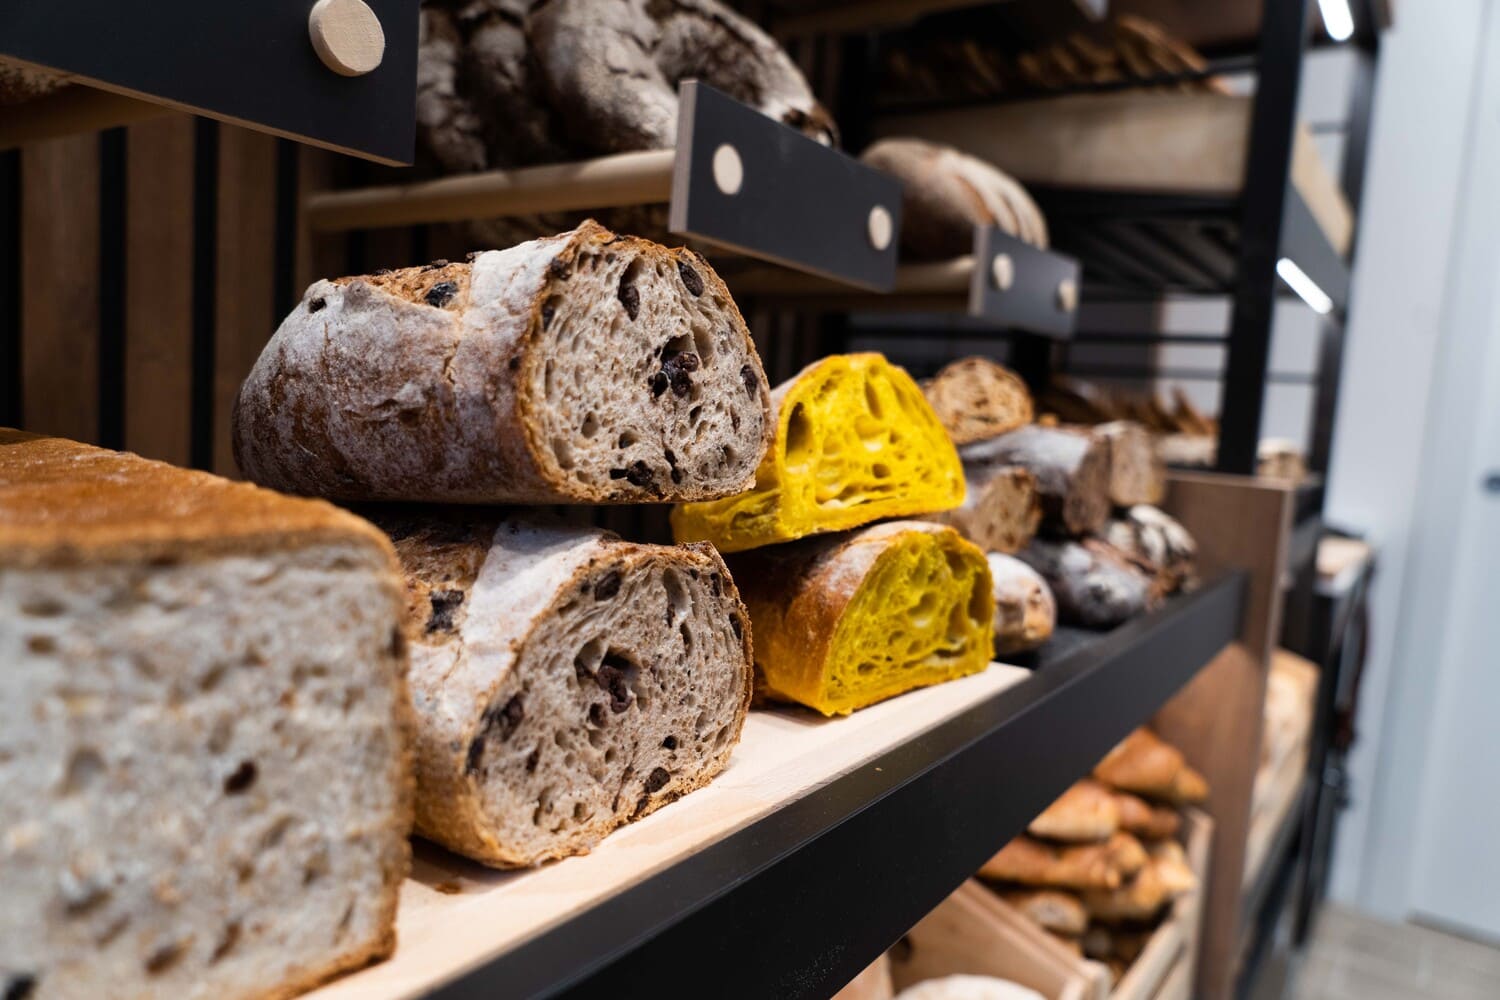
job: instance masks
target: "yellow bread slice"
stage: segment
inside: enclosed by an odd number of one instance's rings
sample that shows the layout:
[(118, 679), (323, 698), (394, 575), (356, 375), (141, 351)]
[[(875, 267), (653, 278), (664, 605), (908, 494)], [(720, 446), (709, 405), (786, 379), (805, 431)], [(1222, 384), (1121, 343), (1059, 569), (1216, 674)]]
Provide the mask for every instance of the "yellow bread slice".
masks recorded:
[(757, 681), (761, 693), (774, 699), (801, 703), (828, 716), (841, 715), (904, 692), (985, 670), (990, 662), (994, 605), (989, 567), (982, 552), (951, 528), (926, 522), (900, 521), (879, 524), (848, 533), (747, 552), (728, 561), (751, 617)]
[(877, 353), (830, 356), (811, 365), (773, 391), (771, 401), (777, 415), (774, 441), (757, 469), (754, 489), (722, 500), (682, 504), (674, 509), (671, 522), (678, 542), (710, 541), (722, 552), (735, 552), (863, 525), (879, 519), (935, 513), (955, 508), (964, 501), (964, 472), (955, 448), (913, 378)]

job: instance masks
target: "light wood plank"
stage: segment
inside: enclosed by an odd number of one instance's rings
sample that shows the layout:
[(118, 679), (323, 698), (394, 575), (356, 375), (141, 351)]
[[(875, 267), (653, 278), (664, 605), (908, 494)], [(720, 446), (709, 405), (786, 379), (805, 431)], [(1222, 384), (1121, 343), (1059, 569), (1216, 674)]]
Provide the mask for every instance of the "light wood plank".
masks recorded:
[(233, 403), (242, 382), (275, 329), (278, 318), (274, 316), (274, 268), (276, 140), (270, 136), (227, 125), (219, 130), (220, 146), (218, 208), (217, 281), (215, 304), (214, 429), (213, 470), (223, 475), (239, 476), (232, 457), (230, 430)]
[(419, 847), (412, 877), (404, 884), (398, 914), (398, 948), (392, 959), (327, 985), (308, 996), (323, 1000), (381, 1000), (417, 996), (507, 950), (784, 805), (810, 793), (874, 757), (1028, 677), (1027, 670), (996, 664), (983, 673), (904, 695), (840, 719), (823, 719), (801, 710), (752, 711), (728, 768), (708, 786), (611, 835), (590, 854), (525, 871), (497, 873), (439, 850)]
[(91, 442), (98, 441), (99, 209), (99, 137), (91, 134), (42, 142), (26, 147), (22, 153), (21, 243), (23, 416), (25, 429)]
[(145, 456), (186, 466), (190, 459), (190, 403), (192, 336), (193, 189), (194, 124), (189, 117), (176, 115), (129, 127), (127, 132), (125, 238), (125, 448)]

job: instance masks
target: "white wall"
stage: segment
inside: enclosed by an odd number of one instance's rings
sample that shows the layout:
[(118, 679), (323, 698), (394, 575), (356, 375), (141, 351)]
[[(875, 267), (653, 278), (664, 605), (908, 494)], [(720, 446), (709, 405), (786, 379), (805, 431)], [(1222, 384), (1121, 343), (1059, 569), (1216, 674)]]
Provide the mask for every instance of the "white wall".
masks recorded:
[(1327, 507), (1330, 520), (1367, 531), (1379, 546), (1379, 564), (1372, 594), (1372, 637), (1359, 708), (1359, 739), (1351, 758), (1353, 808), (1344, 816), (1334, 867), (1332, 896), (1393, 920), (1408, 916), (1412, 796), (1412, 735), (1423, 730), (1426, 699), (1391, 699), (1391, 692), (1422, 684), (1427, 662), (1404, 655), (1396, 677), (1397, 647), (1412, 554), (1412, 537), (1435, 364), (1446, 317), (1444, 305), (1458, 222), (1473, 206), (1460, 204), (1479, 51), (1484, 0), (1446, 0), (1443, 4), (1403, 5), (1382, 52)]

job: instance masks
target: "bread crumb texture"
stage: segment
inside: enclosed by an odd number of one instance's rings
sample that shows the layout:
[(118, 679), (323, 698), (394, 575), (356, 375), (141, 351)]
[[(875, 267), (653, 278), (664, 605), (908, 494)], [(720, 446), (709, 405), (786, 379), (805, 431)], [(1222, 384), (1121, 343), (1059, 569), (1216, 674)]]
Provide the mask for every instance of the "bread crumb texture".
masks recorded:
[(722, 552), (734, 552), (867, 524), (878, 519), (932, 513), (956, 508), (964, 501), (965, 481), (957, 452), (918, 386), (904, 370), (875, 353), (831, 356), (814, 363), (772, 393), (778, 417), (772, 446), (757, 469), (754, 490), (722, 500), (679, 505), (671, 516), (678, 541), (710, 541)]
[(776, 565), (758, 561), (753, 553), (744, 565), (737, 561), (732, 568), (742, 582), (756, 637), (754, 662), (764, 693), (772, 698), (800, 703), (829, 716), (842, 715), (907, 691), (985, 670), (990, 662), (994, 608), (991, 575), (983, 553), (952, 529), (928, 523), (896, 521), (869, 527), (844, 538), (808, 541), (775, 558)]

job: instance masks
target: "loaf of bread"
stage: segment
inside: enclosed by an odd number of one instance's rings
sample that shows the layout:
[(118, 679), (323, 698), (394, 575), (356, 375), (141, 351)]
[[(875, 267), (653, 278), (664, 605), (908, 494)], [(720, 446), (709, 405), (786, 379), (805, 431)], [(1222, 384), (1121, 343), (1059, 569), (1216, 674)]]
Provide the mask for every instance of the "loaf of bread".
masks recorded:
[(408, 868), (412, 800), (400, 582), (390, 544), (369, 524), (332, 506), (65, 440), (0, 431), (0, 816), (0, 995), (18, 997), (286, 996), (391, 952), (398, 888)]
[(1093, 774), (1096, 779), (1118, 790), (1177, 805), (1198, 803), (1206, 798), (1208, 791), (1206, 779), (1186, 763), (1181, 751), (1167, 743), (1148, 728), (1140, 727), (1115, 746), (1095, 767)]
[(1034, 246), (1047, 247), (1048, 237), (1045, 219), (1033, 199), (1017, 181), (993, 165), (950, 147), (911, 138), (886, 138), (873, 143), (860, 157), (865, 163), (899, 177), (903, 184), (901, 247), (904, 255), (916, 259), (946, 259), (974, 252), (974, 228), (993, 226)]
[(1117, 420), (1094, 427), (1091, 432), (1103, 441), (1109, 454), (1110, 470), (1109, 497), (1114, 506), (1126, 507), (1138, 504), (1160, 504), (1165, 494), (1165, 464), (1157, 454), (1154, 436), (1140, 423), (1129, 420)]
[(1154, 805), (1132, 794), (1121, 792), (1114, 792), (1114, 799), (1119, 817), (1119, 828), (1143, 840), (1158, 841), (1176, 836), (1181, 826), (1181, 814), (1172, 806)]
[(1090, 628), (1109, 628), (1152, 610), (1160, 603), (1161, 593), (1147, 574), (1106, 542), (1091, 538), (1078, 541), (1036, 538), (1018, 556), (1046, 580), (1056, 601), (1059, 621)]
[(1107, 840), (1120, 829), (1119, 811), (1112, 792), (1098, 782), (1085, 778), (1074, 784), (1028, 825), (1027, 832), (1035, 837), (1062, 842), (1083, 843)]
[(1041, 575), (1016, 557), (992, 552), (987, 557), (992, 577), (995, 606), (994, 634), (996, 655), (1008, 655), (1036, 649), (1052, 636), (1056, 623), (1056, 605), (1050, 589)]
[(751, 696), (750, 633), (735, 586), (718, 555), (708, 546), (669, 547), (625, 542), (603, 531), (515, 518), (498, 521), (464, 514), (402, 515), (383, 518), (408, 578), (406, 633), (412, 649), (411, 695), (416, 711), (416, 832), (462, 854), (495, 867), (518, 867), (587, 851), (612, 831), (709, 782), (727, 763), (747, 713)]
[(1008, 980), (993, 977), (957, 974), (935, 979), (924, 980), (901, 991), (895, 1000), (1043, 1000), (1042, 995), (1031, 989)]
[(287, 491), (350, 500), (565, 503), (668, 501), (720, 497), (749, 488), (770, 436), (769, 390), (747, 329), (722, 282), (698, 255), (611, 233), (590, 221), (571, 233), (476, 256), (472, 264), (443, 262), (372, 276), (316, 282), (269, 343), (240, 391), (234, 415), (235, 458), (249, 479)]
[(989, 573), (984, 555), (949, 528), (925, 522), (892, 521), (845, 534), (753, 551), (732, 558), (730, 565), (741, 584), (754, 628), (757, 680), (767, 697), (804, 704), (826, 715), (841, 715), (907, 691), (981, 671), (991, 662), (993, 608)]
[(534, 5), (528, 21), (528, 36), (553, 110), (574, 147), (603, 152), (668, 148), (677, 144), (678, 82), (695, 78), (818, 140), (832, 144), (838, 136), (831, 117), (814, 98), (802, 73), (775, 41), (751, 21), (716, 0), (548, 0)]
[(1118, 514), (1108, 522), (1103, 533), (1104, 540), (1149, 574), (1154, 579), (1154, 588), (1160, 593), (1171, 593), (1193, 583), (1195, 578), (1196, 544), (1190, 533), (1175, 519), (1158, 508), (1144, 504), (1137, 504)]
[(1000, 895), (1003, 900), (1041, 928), (1054, 934), (1072, 938), (1083, 934), (1087, 926), (1088, 914), (1081, 901), (1076, 895), (1061, 890), (1017, 888), (1001, 890)]
[(829, 356), (808, 366), (773, 392), (774, 434), (770, 448), (756, 471), (754, 490), (717, 501), (683, 504), (672, 512), (672, 524), (677, 541), (710, 541), (722, 552), (735, 552), (822, 533), (857, 527), (879, 519), (927, 514), (954, 509), (964, 500), (963, 468), (942, 427), (911, 376), (877, 353)]
[(956, 446), (969, 444), (1012, 431), (1030, 423), (1033, 418), (1033, 402), (1025, 382), (1015, 373), (990, 359), (980, 356), (971, 356), (950, 362), (935, 375), (922, 383), (923, 392)]
[(1018, 883), (1024, 885), (1078, 890), (1089, 889), (1111, 889), (1119, 887), (1124, 879), (1118, 864), (1118, 852), (1108, 841), (1092, 844), (1070, 845), (1055, 845), (1044, 843), (1023, 835), (1015, 838), (1008, 843), (981, 868), (979, 876), (986, 880)]
[(964, 502), (960, 507), (931, 516), (932, 520), (950, 525), (983, 550), (990, 552), (1013, 554), (1025, 547), (1035, 535), (1041, 520), (1041, 508), (1033, 475), (1019, 466), (975, 467), (966, 468), (966, 489)]
[(1053, 534), (1073, 536), (1096, 532), (1105, 524), (1111, 509), (1108, 492), (1110, 471), (1108, 451), (1100, 441), (1087, 432), (1074, 429), (1030, 425), (997, 437), (964, 446), (960, 452), (965, 467), (971, 470), (1002, 466), (1020, 466), (1034, 474), (1043, 514), (1043, 528)]

